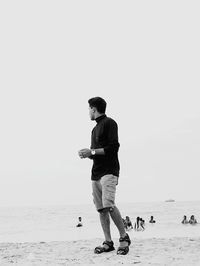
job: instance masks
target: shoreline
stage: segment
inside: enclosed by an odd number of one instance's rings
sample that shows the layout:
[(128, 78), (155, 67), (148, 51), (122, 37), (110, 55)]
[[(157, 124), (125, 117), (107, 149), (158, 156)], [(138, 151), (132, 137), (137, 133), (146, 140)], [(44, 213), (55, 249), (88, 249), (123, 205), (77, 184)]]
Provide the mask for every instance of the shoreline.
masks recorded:
[[(122, 265), (137, 264), (141, 266), (150, 265), (154, 266), (157, 265), (161, 266), (166, 265), (177, 265), (186, 266), (191, 265), (196, 266), (200, 265), (200, 236), (196, 237), (184, 237), (162, 238), (138, 239), (132, 238), (132, 242), (129, 253), (125, 256), (116, 255), (116, 250), (111, 252), (100, 254), (94, 254), (93, 249), (103, 242), (103, 238), (96, 238), (88, 240), (63, 241), (39, 242), (7, 243), (0, 243), (0, 266), (6, 266), (12, 265), (19, 266), (42, 266), (46, 265), (51, 266), (65, 265), (63, 266), (76, 265)], [(114, 238), (113, 240), (116, 248), (118, 247), (118, 239)]]

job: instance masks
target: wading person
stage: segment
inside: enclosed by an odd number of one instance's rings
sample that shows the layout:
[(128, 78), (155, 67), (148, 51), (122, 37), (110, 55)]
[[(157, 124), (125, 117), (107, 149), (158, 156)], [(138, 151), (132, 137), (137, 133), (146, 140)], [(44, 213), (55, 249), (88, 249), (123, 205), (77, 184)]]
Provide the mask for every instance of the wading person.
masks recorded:
[(129, 251), (129, 245), (131, 244), (131, 240), (125, 230), (121, 215), (115, 204), (115, 199), (116, 187), (118, 183), (119, 173), (120, 167), (118, 157), (119, 144), (118, 139), (118, 127), (116, 122), (111, 118), (107, 117), (105, 113), (106, 109), (106, 104), (105, 100), (99, 97), (95, 97), (88, 100), (89, 106), (89, 114), (92, 121), (96, 120), (96, 126), (93, 128), (91, 138), (91, 147), (82, 149), (78, 152), (81, 159), (82, 158), (89, 158), (93, 160), (93, 164), (91, 173), (93, 200), (100, 217), (100, 221), (103, 231), (105, 239), (102, 246), (98, 246), (93, 251), (98, 254), (114, 250), (114, 244), (111, 237), (110, 224), (110, 217), (111, 217), (119, 232), (119, 246), (117, 250), (117, 254), (122, 255), (126, 255)]

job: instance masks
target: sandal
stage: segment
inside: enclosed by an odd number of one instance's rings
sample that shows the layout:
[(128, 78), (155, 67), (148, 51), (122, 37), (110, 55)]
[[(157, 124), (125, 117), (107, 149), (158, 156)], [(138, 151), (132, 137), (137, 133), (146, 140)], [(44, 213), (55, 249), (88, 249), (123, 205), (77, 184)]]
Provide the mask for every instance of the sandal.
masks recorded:
[(125, 240), (128, 244), (128, 246), (123, 247), (119, 247), (117, 251), (117, 254), (120, 255), (126, 255), (129, 251), (129, 247), (131, 243), (131, 241), (128, 234), (127, 233), (125, 237), (120, 237), (119, 242), (124, 242)]
[(103, 245), (105, 244), (109, 247), (107, 248), (106, 248), (103, 246), (99, 246), (94, 249), (94, 253), (99, 254), (105, 252), (109, 252), (115, 250), (113, 241), (105, 241), (104, 240)]

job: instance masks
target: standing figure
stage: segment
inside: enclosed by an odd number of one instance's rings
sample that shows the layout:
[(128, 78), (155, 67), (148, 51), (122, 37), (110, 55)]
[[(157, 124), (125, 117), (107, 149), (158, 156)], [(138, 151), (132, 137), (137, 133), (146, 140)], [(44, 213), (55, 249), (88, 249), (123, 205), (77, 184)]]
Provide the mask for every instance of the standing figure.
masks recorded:
[(144, 228), (145, 224), (145, 219), (144, 221), (141, 217), (137, 217), (136, 220), (134, 227), (135, 231), (141, 231), (145, 230), (145, 226)]
[(120, 244), (117, 250), (117, 254), (122, 255), (126, 255), (129, 251), (129, 246), (131, 242), (128, 234), (126, 233), (121, 215), (115, 204), (116, 187), (118, 182), (120, 166), (118, 158), (119, 143), (118, 140), (118, 126), (116, 122), (105, 114), (107, 102), (101, 97), (95, 97), (88, 100), (89, 106), (89, 113), (91, 121), (96, 121), (96, 126), (93, 128), (91, 136), (91, 147), (82, 149), (78, 152), (81, 159), (82, 158), (89, 158), (93, 160), (93, 164), (91, 173), (93, 200), (97, 210), (99, 213), (100, 221), (103, 231), (105, 239), (102, 246), (99, 246), (94, 249), (95, 253), (99, 254), (103, 252), (108, 252), (114, 250), (114, 244), (111, 237), (110, 222), (110, 217), (111, 217), (119, 232), (119, 240)]
[(136, 220), (134, 227), (135, 231), (139, 231), (140, 227), (140, 217), (137, 217)]
[(142, 230), (145, 230), (145, 226), (144, 228), (145, 224), (145, 220), (141, 218), (140, 219), (140, 228), (141, 226)]

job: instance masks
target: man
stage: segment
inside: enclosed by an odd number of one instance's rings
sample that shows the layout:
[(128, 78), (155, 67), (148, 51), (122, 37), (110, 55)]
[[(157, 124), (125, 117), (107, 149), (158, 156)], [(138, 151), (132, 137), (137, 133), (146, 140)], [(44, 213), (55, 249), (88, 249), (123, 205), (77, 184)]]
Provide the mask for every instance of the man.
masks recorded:
[(96, 120), (96, 126), (92, 129), (91, 144), (91, 148), (80, 149), (79, 153), (80, 158), (89, 158), (93, 160), (93, 164), (91, 176), (92, 184), (93, 198), (96, 208), (99, 213), (101, 225), (104, 233), (105, 240), (102, 245), (95, 248), (94, 252), (98, 254), (114, 250), (114, 244), (111, 237), (110, 224), (110, 217), (111, 217), (119, 232), (120, 237), (119, 239), (120, 245), (117, 250), (117, 254), (122, 255), (126, 255), (129, 251), (129, 245), (131, 244), (131, 240), (125, 230), (121, 215), (115, 204), (116, 185), (118, 184), (118, 180), (120, 167), (118, 157), (119, 144), (118, 139), (118, 127), (116, 122), (112, 119), (106, 116), (105, 112), (106, 110), (106, 101), (100, 97), (95, 97), (88, 100), (89, 106), (89, 114), (92, 121)]

